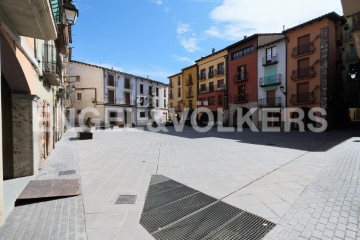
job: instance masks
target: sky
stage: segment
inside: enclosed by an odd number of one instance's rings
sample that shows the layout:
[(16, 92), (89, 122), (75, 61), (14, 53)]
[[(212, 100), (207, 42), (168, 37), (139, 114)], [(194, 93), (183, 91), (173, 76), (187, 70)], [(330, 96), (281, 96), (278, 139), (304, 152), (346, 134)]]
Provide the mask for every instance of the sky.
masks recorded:
[(248, 1), (240, 0), (104, 0), (73, 0), (79, 11), (79, 16), (73, 30), (73, 52), (72, 59), (115, 69), (136, 75), (167, 83), (169, 76), (179, 73), (181, 69), (191, 65), (197, 60), (211, 53), (212, 49), (219, 50), (244, 38), (256, 33), (278, 33), (285, 29), (292, 27), (327, 13), (334, 11), (340, 15), (343, 14), (340, 0), (254, 0)]

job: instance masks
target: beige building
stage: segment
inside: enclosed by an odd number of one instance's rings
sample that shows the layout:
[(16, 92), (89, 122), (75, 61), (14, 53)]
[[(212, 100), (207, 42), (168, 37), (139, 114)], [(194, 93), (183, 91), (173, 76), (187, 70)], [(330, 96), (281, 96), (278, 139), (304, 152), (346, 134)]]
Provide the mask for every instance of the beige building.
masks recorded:
[[(69, 0), (61, 1), (0, 1), (0, 13), (1, 77), (1, 104), (0, 131), (2, 136), (0, 140), (0, 155), (3, 160), (0, 164), (1, 173), (0, 180), (0, 221), (4, 220), (12, 208), (14, 199), (9, 198), (8, 193), (3, 191), (3, 184), (9, 184), (13, 179), (23, 177), (33, 177), (37, 175), (42, 162), (45, 161), (64, 131), (65, 121), (64, 115), (65, 111), (65, 79), (66, 71), (64, 67), (69, 56), (69, 34), (69, 30), (75, 22), (78, 11)], [(65, 15), (65, 9), (71, 13), (73, 18), (69, 19), (70, 15)], [(4, 195), (8, 201), (4, 206)]]

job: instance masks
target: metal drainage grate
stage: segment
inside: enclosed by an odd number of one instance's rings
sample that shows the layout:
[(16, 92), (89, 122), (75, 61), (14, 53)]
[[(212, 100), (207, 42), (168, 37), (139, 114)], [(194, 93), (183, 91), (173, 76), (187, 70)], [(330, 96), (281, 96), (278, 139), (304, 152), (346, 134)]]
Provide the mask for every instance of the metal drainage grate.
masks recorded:
[(59, 171), (59, 172), (58, 176), (67, 175), (69, 175), (76, 174), (76, 170), (68, 170), (64, 171)]
[(135, 204), (137, 196), (138, 195), (119, 195), (116, 201), (115, 200), (115, 204)]
[[(198, 239), (240, 239), (259, 240), (264, 236), (276, 225), (260, 217), (237, 208), (195, 190), (177, 182), (160, 175), (154, 175), (148, 190), (142, 215), (139, 223), (152, 234), (155, 239), (189, 240)], [(157, 181), (161, 179), (165, 181)]]

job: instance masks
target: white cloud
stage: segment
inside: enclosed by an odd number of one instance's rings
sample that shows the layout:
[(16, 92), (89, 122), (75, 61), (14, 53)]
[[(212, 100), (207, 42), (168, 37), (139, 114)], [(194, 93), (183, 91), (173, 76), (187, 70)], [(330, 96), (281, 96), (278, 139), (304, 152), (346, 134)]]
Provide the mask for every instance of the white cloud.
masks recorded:
[(243, 37), (245, 35), (251, 35), (255, 33), (260, 33), (281, 32), (284, 24), (288, 28), (292, 27), (327, 13), (334, 11), (341, 15), (342, 15), (341, 1), (337, 0), (319, 0), (315, 1), (311, 0), (294, 1), (284, 0), (272, 0), (274, 1), (262, 0), (242, 1), (236, 0), (223, 0), (222, 4), (214, 9), (210, 13), (210, 17), (214, 24), (206, 30), (205, 33), (210, 36), (230, 40), (236, 40)]
[(162, 5), (164, 1), (162, 0), (152, 0), (152, 2), (158, 5)]
[(187, 57), (175, 55), (172, 55), (170, 56), (178, 61), (185, 62), (189, 64), (194, 64), (194, 61)]
[(188, 52), (193, 52), (199, 49), (198, 44), (199, 39), (198, 39), (196, 35), (193, 31), (191, 25), (187, 23), (179, 23), (177, 27), (176, 31), (178, 35), (178, 39), (180, 43), (185, 49)]

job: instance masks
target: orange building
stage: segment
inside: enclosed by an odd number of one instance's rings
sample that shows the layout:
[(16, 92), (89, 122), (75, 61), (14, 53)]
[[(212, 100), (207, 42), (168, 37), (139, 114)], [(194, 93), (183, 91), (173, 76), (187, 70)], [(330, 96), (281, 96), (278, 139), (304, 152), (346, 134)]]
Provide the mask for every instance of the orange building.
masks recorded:
[[(339, 61), (341, 57), (339, 50), (341, 45), (340, 34), (341, 26), (345, 20), (334, 12), (332, 12), (309, 21), (284, 31), (288, 41), (287, 46), (287, 89), (285, 90), (287, 97), (287, 107), (294, 107), (304, 109), (306, 117), (310, 108), (316, 107), (320, 107), (327, 110), (327, 119), (330, 126), (335, 122), (335, 110), (340, 111), (338, 107), (339, 101), (340, 88), (341, 78)], [(307, 116), (304, 120), (305, 124), (310, 121)]]

